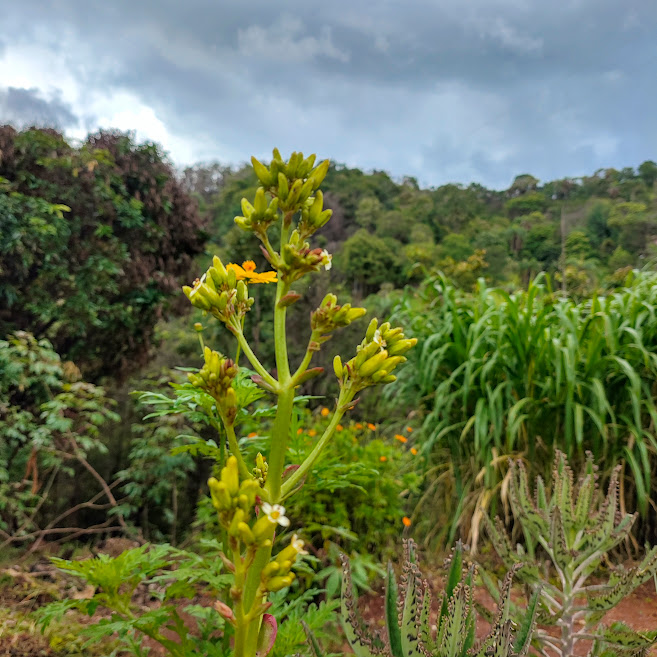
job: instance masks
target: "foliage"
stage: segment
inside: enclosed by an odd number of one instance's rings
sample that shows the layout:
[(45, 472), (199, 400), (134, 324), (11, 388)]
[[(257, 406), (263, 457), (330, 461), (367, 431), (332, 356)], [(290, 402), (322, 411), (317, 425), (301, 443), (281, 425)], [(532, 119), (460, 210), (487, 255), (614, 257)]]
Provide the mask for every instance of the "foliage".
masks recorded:
[[(592, 655), (606, 654), (625, 655), (645, 654), (648, 648), (657, 641), (657, 631), (635, 632), (620, 623), (607, 627), (600, 624), (602, 617), (642, 583), (654, 577), (657, 572), (657, 547), (650, 549), (640, 563), (632, 568), (617, 566), (603, 583), (595, 576), (610, 552), (628, 538), (635, 516), (622, 513), (620, 506), (618, 468), (614, 471), (605, 497), (599, 493), (593, 455), (589, 455), (584, 471), (577, 484), (564, 455), (558, 451), (555, 461), (551, 489), (547, 489), (541, 477), (537, 477), (535, 493), (531, 495), (527, 473), (521, 460), (511, 466), (509, 482), (509, 500), (514, 519), (528, 538), (529, 552), (517, 547), (515, 551), (500, 519), (494, 524), (485, 516), (485, 523), (496, 550), (507, 568), (515, 568), (520, 579), (532, 589), (540, 585), (540, 608), (538, 620), (541, 625), (561, 628), (560, 635), (542, 630), (536, 633), (536, 642), (541, 654), (574, 655), (579, 641), (593, 642)], [(496, 589), (488, 577), (490, 592), (497, 599)], [(546, 557), (551, 570), (544, 569), (543, 562)]]
[(385, 635), (364, 626), (357, 613), (357, 601), (352, 594), (349, 562), (345, 557), (342, 593), (342, 616), (345, 632), (354, 654), (360, 657), (379, 655), (390, 657), (402, 657), (408, 655), (422, 655), (438, 657), (483, 657), (490, 654), (502, 656), (525, 655), (530, 646), (538, 598), (537, 594), (530, 602), (526, 614), (512, 618), (510, 596), (513, 570), (507, 577), (501, 592), (497, 591), (498, 605), (490, 631), (481, 641), (475, 642), (476, 626), (473, 592), (476, 571), (475, 566), (466, 563), (462, 546), (458, 545), (453, 552), (438, 615), (435, 621), (435, 634), (432, 630), (430, 587), (417, 566), (413, 544), (410, 540), (405, 546), (405, 556), (399, 586), (390, 565), (388, 571), (385, 599)]
[(71, 147), (56, 131), (30, 129), (19, 133), (7, 126), (0, 128), (0, 221), (0, 298), (5, 311), (0, 317), (0, 335), (15, 330), (29, 330), (39, 339), (47, 338), (64, 358), (74, 360), (88, 377), (119, 374), (143, 362), (152, 339), (153, 327), (181, 278), (187, 275), (193, 256), (202, 250), (202, 224), (194, 204), (177, 182), (172, 169), (154, 144), (136, 145), (128, 135), (109, 133), (92, 134), (80, 148)]
[[(54, 560), (59, 568), (82, 579), (94, 588), (95, 592), (89, 599), (69, 599), (47, 605), (37, 612), (42, 627), (47, 628), (53, 620), (59, 620), (71, 608), (92, 616), (99, 607), (111, 610), (112, 616), (86, 626), (82, 631), (90, 645), (116, 634), (133, 655), (145, 655), (144, 637), (148, 637), (162, 645), (170, 654), (188, 657), (201, 654), (229, 655), (227, 642), (218, 644), (210, 638), (222, 629), (225, 623), (222, 617), (213, 607), (202, 607), (190, 600), (201, 592), (214, 598), (226, 589), (230, 579), (218, 554), (220, 547), (211, 542), (202, 553), (190, 552), (175, 549), (167, 545), (150, 546), (146, 545), (126, 551), (114, 558), (107, 555), (80, 561)], [(134, 600), (138, 587), (151, 591), (153, 602), (145, 612)], [(195, 619), (196, 632), (180, 618), (183, 611)], [(171, 639), (171, 634), (177, 635), (177, 640)]]
[(1, 548), (13, 543), (34, 542), (45, 533), (67, 533), (59, 524), (71, 515), (71, 507), (84, 508), (79, 499), (67, 505), (71, 496), (62, 491), (86, 469), (94, 472), (87, 460), (90, 454), (106, 451), (99, 430), (108, 422), (116, 421), (118, 417), (111, 409), (113, 402), (105, 396), (103, 389), (79, 380), (79, 372), (72, 362), (62, 363), (47, 340), (38, 341), (29, 333), (17, 332), (0, 341), (0, 526)]
[[(493, 504), (508, 482), (507, 463), (519, 457), (542, 474), (542, 464), (551, 462), (556, 449), (562, 450), (576, 463), (583, 463), (587, 449), (596, 454), (606, 479), (620, 462), (632, 474), (624, 484), (624, 507), (637, 506), (645, 517), (656, 483), (653, 476), (657, 446), (654, 433), (656, 414), (654, 387), (657, 369), (656, 275), (636, 273), (629, 276), (625, 288), (578, 302), (558, 297), (551, 289), (549, 277), (538, 277), (525, 292), (509, 293), (480, 284), (473, 294), (462, 293), (441, 276), (429, 279), (420, 298), (408, 295), (399, 314), (421, 341), (421, 348), (411, 355), (414, 366), (405, 370), (401, 388), (406, 403), (425, 399), (424, 440), (420, 450), (428, 459), (426, 488), (420, 508), (449, 509), (449, 516), (416, 513), (429, 518), (428, 536), (436, 535), (434, 527), (444, 528), (441, 538), (449, 543), (460, 528), (476, 543), (481, 509)], [(475, 513), (470, 528), (464, 523)]]
[[(402, 518), (406, 515), (408, 498), (417, 488), (419, 482), (414, 467), (414, 458), (398, 439), (382, 440), (376, 426), (370, 423), (351, 422), (338, 428), (333, 438), (310, 472), (308, 482), (296, 494), (286, 509), (291, 519), (304, 524), (308, 536), (316, 536), (321, 547), (323, 540), (331, 539), (351, 551), (362, 554), (369, 554), (378, 559), (384, 558), (391, 549), (402, 528)], [(301, 418), (300, 433), (291, 438), (290, 457), (295, 462), (302, 462), (312, 447), (314, 438), (326, 429), (329, 420), (319, 411), (312, 422), (309, 413)], [(405, 436), (398, 436), (406, 442)]]

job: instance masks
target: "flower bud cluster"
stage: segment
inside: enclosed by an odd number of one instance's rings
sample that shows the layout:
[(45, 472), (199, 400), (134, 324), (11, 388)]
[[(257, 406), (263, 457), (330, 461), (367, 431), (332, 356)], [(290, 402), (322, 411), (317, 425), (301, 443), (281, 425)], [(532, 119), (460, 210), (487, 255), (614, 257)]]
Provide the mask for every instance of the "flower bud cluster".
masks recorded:
[(287, 547), (280, 551), (272, 561), (264, 567), (261, 577), (262, 588), (267, 591), (274, 592), (291, 585), (296, 576), (291, 570), (298, 556), (308, 554), (304, 547), (304, 541), (299, 539), (295, 533), (291, 539), (290, 543)]
[[(293, 214), (301, 211), (300, 228), (304, 239), (312, 234), (329, 220), (332, 210), (323, 210), (323, 195), (318, 189), (327, 174), (330, 164), (327, 159), (314, 167), (316, 156), (313, 154), (306, 158), (299, 152), (293, 152), (286, 163), (278, 150), (274, 149), (271, 163), (268, 168), (253, 156), (251, 160), (254, 171), (262, 186), (258, 188), (252, 205), (246, 198), (241, 201), (242, 216), (235, 216), (235, 223), (244, 230), (253, 232), (265, 243), (266, 233), (271, 224), (276, 222), (281, 214), (285, 217), (286, 225), (290, 222)], [(267, 201), (266, 192), (271, 196), (271, 200)]]
[(307, 241), (302, 240), (298, 230), (294, 230), (291, 235), (288, 243), (283, 246), (280, 261), (278, 267), (282, 280), (291, 283), (299, 279), (309, 272), (314, 271), (318, 271), (323, 267), (327, 270), (331, 269), (332, 260), (332, 256), (327, 250), (318, 248), (312, 249)]
[(238, 372), (238, 367), (232, 360), (213, 350), (206, 346), (204, 350), (205, 365), (197, 374), (192, 373), (188, 374), (189, 381), (196, 387), (206, 391), (215, 398), (220, 412), (227, 422), (232, 423), (238, 410), (237, 397), (232, 384)]
[(311, 327), (318, 345), (330, 339), (330, 333), (339, 328), (345, 327), (366, 314), (366, 309), (358, 307), (352, 308), (350, 304), (348, 303), (341, 306), (337, 304), (337, 297), (330, 293), (325, 296), (318, 309), (311, 313)]
[(253, 470), (253, 474), (256, 480), (262, 488), (265, 485), (268, 472), (268, 465), (261, 453), (259, 452), (256, 457), (256, 466)]
[(252, 479), (247, 479), (240, 482), (238, 462), (235, 456), (231, 455), (227, 458), (226, 465), (221, 469), (220, 478), (211, 477), (208, 481), (213, 507), (217, 510), (221, 523), (227, 528), (233, 527), (237, 532), (236, 525), (247, 520), (252, 512), (256, 502), (256, 497), (260, 490), (258, 483)]
[(245, 231), (253, 232), (261, 239), (263, 240), (269, 227), (278, 220), (279, 199), (275, 197), (268, 204), (264, 187), (259, 187), (256, 192), (253, 205), (246, 198), (242, 198), (241, 205), (243, 216), (235, 216), (235, 223)]
[(342, 386), (350, 384), (352, 388), (356, 392), (370, 386), (390, 383), (396, 380), (396, 376), (392, 372), (401, 363), (406, 361), (404, 354), (418, 342), (416, 338), (405, 338), (401, 328), (394, 328), (387, 322), (378, 327), (378, 321), (374, 318), (367, 329), (365, 340), (358, 346), (356, 356), (343, 365), (340, 357), (336, 356), (333, 363), (335, 373)]
[(183, 291), (193, 305), (202, 310), (210, 312), (216, 317), (229, 326), (231, 322), (235, 320), (240, 321), (253, 304), (255, 299), (249, 297), (246, 283), (242, 280), (237, 280), (236, 272), (232, 269), (226, 269), (217, 255), (213, 259), (213, 264), (201, 278), (195, 281), (193, 287), (184, 286)]
[(323, 195), (321, 191), (317, 190), (314, 197), (309, 197), (305, 202), (301, 210), (301, 217), (299, 221), (298, 228), (302, 239), (309, 237), (326, 224), (331, 217), (333, 211), (330, 209), (323, 210)]

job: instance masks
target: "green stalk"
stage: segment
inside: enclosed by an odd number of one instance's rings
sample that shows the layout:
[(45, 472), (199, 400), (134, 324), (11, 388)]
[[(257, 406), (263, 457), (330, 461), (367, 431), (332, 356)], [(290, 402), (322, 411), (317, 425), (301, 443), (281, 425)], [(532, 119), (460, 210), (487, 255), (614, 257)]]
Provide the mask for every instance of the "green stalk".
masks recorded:
[(226, 432), (231, 453), (236, 457), (241, 476), (246, 479), (251, 479), (253, 477), (242, 457), (234, 429), (233, 425), (228, 423), (224, 418), (222, 418)]
[(251, 349), (242, 332), (239, 328), (234, 327), (235, 329), (235, 335), (241, 348), (254, 369), (263, 379), (270, 386), (274, 389), (276, 389), (278, 385), (277, 381), (267, 371)]
[(305, 354), (303, 360), (296, 371), (292, 376), (292, 380), (294, 381), (306, 371), (310, 363), (315, 352), (310, 349), (310, 344), (316, 341), (316, 337), (315, 332), (312, 332), (309, 340), (309, 344)]
[(285, 462), (285, 458), (294, 399), (294, 390), (291, 386), (279, 393), (277, 410), (272, 432), (271, 447), (268, 462), (268, 473), (265, 487), (270, 497), (270, 503), (275, 504), (281, 500), (281, 483)]
[(288, 497), (314, 464), (317, 459), (332, 436), (338, 424), (346, 411), (346, 407), (353, 398), (353, 393), (342, 399), (342, 392), (336, 410), (328, 426), (313, 449), (303, 462), (290, 476), (283, 484), (280, 490), (280, 501)]

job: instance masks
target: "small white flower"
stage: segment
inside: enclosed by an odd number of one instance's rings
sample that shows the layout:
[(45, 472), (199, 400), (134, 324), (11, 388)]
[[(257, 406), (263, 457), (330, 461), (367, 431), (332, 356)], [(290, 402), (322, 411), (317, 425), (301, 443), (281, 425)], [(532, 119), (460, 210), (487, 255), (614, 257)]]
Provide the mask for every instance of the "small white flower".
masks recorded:
[(296, 550), (297, 554), (302, 555), (306, 555), (309, 553), (303, 549), (305, 544), (303, 540), (298, 538), (297, 534), (293, 534), (292, 539), (291, 537), (290, 545)]
[(290, 521), (285, 515), (285, 508), (279, 504), (271, 505), (264, 501), (261, 506), (262, 511), (273, 524), (278, 524), (284, 527), (288, 527), (290, 525)]
[(327, 271), (331, 269), (332, 265), (332, 254), (330, 254), (325, 248), (321, 253), (322, 259), (322, 263)]
[(385, 341), (382, 337), (381, 333), (379, 329), (377, 329), (374, 334), (372, 341), (381, 347), (385, 347), (386, 346), (386, 342)]

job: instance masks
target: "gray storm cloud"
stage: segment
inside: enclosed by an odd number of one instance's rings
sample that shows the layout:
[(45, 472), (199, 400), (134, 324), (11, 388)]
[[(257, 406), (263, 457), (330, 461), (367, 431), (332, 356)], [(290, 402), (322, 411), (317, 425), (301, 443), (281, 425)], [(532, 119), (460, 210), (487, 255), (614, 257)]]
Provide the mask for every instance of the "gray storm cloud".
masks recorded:
[[(216, 2), (152, 0), (91, 3), (81, 0), (27, 0), (7, 7), (0, 36), (7, 49), (32, 42), (71, 62), (71, 71), (84, 89), (132, 93), (155, 111), (169, 131), (186, 141), (199, 159), (246, 160), (251, 153), (266, 155), (272, 148), (312, 150), (354, 166), (386, 169), (396, 176), (413, 175), (426, 184), (474, 181), (505, 188), (517, 173), (529, 171), (543, 180), (590, 173), (601, 167), (637, 165), (645, 159), (657, 159), (657, 128), (654, 39), (657, 28), (657, 4), (652, 0), (564, 0), (551, 4), (530, 0), (450, 0), (367, 3), (363, 0), (336, 0), (330, 3)], [(89, 112), (83, 101), (65, 110), (68, 98), (50, 99), (50, 106), (63, 124)], [(50, 96), (27, 90), (38, 101)]]
[(41, 92), (35, 88), (26, 89), (22, 88), (9, 87), (4, 89), (0, 88), (0, 123), (9, 123), (21, 127), (36, 125), (40, 127), (51, 127), (61, 129), (77, 126), (79, 121), (69, 104), (56, 94), (48, 98), (43, 98)]

